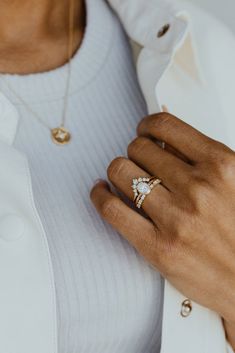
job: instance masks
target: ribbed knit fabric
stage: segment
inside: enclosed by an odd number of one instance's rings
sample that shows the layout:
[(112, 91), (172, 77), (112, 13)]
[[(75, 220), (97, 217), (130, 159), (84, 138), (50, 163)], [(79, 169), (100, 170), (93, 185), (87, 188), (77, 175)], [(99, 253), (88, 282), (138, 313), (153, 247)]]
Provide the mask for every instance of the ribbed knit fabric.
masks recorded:
[[(88, 23), (82, 46), (72, 60), (72, 76), (66, 125), (72, 133), (71, 143), (63, 147), (53, 144), (50, 138), (50, 132), (41, 124), (32, 115), (1, 82), (1, 88), (19, 110), (21, 118), (14, 146), (27, 155), (30, 164), (35, 202), (47, 235), (53, 263), (57, 296), (59, 353), (159, 353), (160, 344), (162, 313), (162, 281), (159, 274), (140, 256), (128, 242), (101, 219), (90, 202), (89, 193), (96, 178), (106, 178), (106, 169), (112, 159), (119, 155), (125, 154), (128, 143), (134, 138), (137, 123), (147, 112), (137, 81), (128, 41), (117, 19), (103, 0), (87, 0)], [(51, 127), (60, 125), (67, 68), (67, 64), (50, 72), (23, 76), (13, 75), (5, 75), (10, 84)]]

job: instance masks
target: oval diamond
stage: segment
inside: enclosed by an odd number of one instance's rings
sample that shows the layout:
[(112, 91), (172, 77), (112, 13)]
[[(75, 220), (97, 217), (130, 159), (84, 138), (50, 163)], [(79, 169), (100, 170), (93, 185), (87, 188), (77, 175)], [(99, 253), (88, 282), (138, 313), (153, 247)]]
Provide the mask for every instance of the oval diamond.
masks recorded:
[(144, 182), (140, 182), (137, 186), (137, 188), (138, 192), (145, 195), (149, 194), (151, 190), (149, 185), (148, 184)]

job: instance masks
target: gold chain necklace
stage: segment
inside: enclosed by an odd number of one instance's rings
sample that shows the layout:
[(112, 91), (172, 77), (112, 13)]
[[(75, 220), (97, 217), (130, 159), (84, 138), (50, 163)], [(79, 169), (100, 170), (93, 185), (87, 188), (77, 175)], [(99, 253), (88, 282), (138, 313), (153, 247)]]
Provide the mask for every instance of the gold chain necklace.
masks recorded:
[(71, 139), (71, 134), (65, 126), (66, 119), (68, 107), (68, 99), (70, 83), (71, 75), (71, 61), (73, 50), (73, 42), (74, 12), (74, 0), (70, 0), (69, 13), (69, 17), (68, 40), (68, 73), (66, 83), (64, 101), (61, 124), (57, 128), (52, 128), (41, 118), (39, 114), (32, 109), (27, 103), (10, 85), (2, 74), (2, 79), (9, 89), (43, 126), (49, 129), (52, 140), (55, 144), (60, 145), (64, 145), (68, 143)]

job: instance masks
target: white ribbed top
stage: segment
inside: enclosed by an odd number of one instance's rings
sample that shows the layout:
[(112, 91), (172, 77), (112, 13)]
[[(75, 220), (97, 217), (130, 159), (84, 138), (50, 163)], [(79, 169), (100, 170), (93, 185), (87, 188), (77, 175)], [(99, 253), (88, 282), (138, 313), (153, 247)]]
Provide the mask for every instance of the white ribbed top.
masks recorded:
[[(162, 282), (159, 274), (151, 268), (143, 258), (129, 244), (98, 216), (89, 199), (90, 189), (97, 178), (106, 178), (106, 169), (111, 160), (119, 155), (126, 154), (126, 147), (134, 136), (137, 123), (146, 113), (146, 107), (138, 85), (128, 42), (117, 19), (103, 0), (87, 0), (88, 23), (83, 44), (72, 60), (72, 79), (70, 91), (67, 126), (72, 133), (71, 143), (62, 147), (53, 144), (48, 130), (35, 119), (27, 109), (8, 90), (1, 82), (1, 88), (16, 106), (20, 113), (21, 118), (14, 146), (26, 154), (30, 164), (35, 202), (47, 235), (53, 263), (57, 296), (59, 353), (158, 353), (160, 349), (162, 306)], [(5, 75), (11, 85), (52, 128), (58, 126), (61, 120), (67, 65), (49, 72), (24, 76), (14, 75)]]

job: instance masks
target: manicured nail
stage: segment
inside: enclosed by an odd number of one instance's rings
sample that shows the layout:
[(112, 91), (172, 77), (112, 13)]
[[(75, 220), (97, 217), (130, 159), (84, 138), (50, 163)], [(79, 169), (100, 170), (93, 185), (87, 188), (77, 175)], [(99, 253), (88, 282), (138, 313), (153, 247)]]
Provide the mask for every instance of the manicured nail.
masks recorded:
[(162, 111), (165, 112), (169, 112), (169, 111), (166, 105), (162, 105)]
[(95, 185), (101, 182), (105, 183), (106, 182), (102, 179), (96, 179), (94, 183), (94, 185)]

